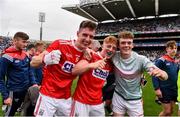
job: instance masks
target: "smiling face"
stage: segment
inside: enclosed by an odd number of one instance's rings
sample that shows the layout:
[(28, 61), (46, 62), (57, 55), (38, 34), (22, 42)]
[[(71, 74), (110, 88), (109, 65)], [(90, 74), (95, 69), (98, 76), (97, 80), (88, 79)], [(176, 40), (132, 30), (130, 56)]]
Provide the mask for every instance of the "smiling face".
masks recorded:
[(93, 39), (95, 34), (95, 30), (97, 25), (93, 22), (89, 20), (84, 20), (86, 21), (82, 21), (80, 24), (79, 29), (77, 33), (77, 39), (75, 43), (75, 45), (78, 49), (83, 50), (85, 50), (91, 43)]
[(85, 50), (91, 43), (93, 39), (95, 34), (95, 30), (93, 30), (89, 28), (84, 28), (80, 29), (77, 33), (77, 36), (78, 38), (76, 42), (77, 47), (81, 50)]
[(121, 57), (125, 59), (129, 58), (131, 55), (132, 49), (134, 46), (133, 45), (133, 41), (134, 37), (133, 33), (126, 31), (122, 32), (120, 32), (118, 36), (119, 38), (119, 46)]
[(101, 55), (107, 59), (111, 59), (115, 53), (117, 48), (117, 38), (113, 36), (109, 36), (105, 38), (103, 43), (102, 48)]
[(125, 39), (121, 38), (119, 41), (119, 47), (122, 58), (125, 58), (130, 56), (132, 51), (133, 46), (134, 48), (133, 43), (133, 39), (127, 39), (129, 38)]

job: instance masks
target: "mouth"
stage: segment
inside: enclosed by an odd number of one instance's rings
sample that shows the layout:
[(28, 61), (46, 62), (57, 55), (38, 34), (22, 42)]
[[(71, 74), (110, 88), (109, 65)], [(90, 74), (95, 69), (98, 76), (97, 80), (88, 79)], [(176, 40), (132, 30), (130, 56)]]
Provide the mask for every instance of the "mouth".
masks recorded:
[(112, 52), (108, 52), (106, 53), (107, 57), (111, 57), (113, 53)]

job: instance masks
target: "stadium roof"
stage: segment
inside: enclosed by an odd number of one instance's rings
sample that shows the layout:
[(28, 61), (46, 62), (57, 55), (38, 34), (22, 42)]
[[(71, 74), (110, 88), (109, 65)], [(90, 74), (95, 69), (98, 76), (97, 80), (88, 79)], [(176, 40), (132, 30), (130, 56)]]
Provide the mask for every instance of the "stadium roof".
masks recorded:
[(158, 16), (168, 14), (180, 14), (180, 0), (80, 0), (80, 3), (78, 4), (62, 6), (62, 9), (64, 9), (73, 13), (92, 20), (98, 22), (100, 22), (110, 20), (118, 20), (126, 18), (136, 18), (150, 16)]

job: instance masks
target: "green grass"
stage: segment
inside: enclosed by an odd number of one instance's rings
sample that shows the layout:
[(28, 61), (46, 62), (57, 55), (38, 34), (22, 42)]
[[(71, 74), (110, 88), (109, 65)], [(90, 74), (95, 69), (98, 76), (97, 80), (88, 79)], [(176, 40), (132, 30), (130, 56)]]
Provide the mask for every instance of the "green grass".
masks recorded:
[[(152, 80), (150, 76), (146, 74), (145, 74), (147, 82), (148, 81), (147, 85), (143, 88), (143, 94), (144, 110), (144, 115), (147, 116), (158, 116), (158, 114), (162, 111), (162, 107), (160, 105), (156, 104), (154, 100), (155, 100), (155, 95), (152, 83)], [(175, 106), (173, 115), (175, 115), (173, 116), (177, 115), (177, 111), (178, 109), (176, 104)]]
[[(158, 116), (158, 115), (161, 111), (162, 109), (160, 105), (156, 104), (154, 100), (155, 100), (155, 98), (154, 89), (153, 89), (151, 77), (146, 74), (145, 75), (148, 82), (147, 84), (143, 89), (143, 94), (144, 110), (144, 115), (147, 116)], [(78, 79), (77, 77), (73, 82), (72, 87), (72, 94), (74, 93), (77, 83)], [(2, 100), (0, 96), (0, 116), (4, 115), (2, 113), (1, 107), (2, 105)], [(174, 114), (173, 114), (174, 116), (177, 115), (177, 109), (178, 111), (177, 104), (174, 109)]]

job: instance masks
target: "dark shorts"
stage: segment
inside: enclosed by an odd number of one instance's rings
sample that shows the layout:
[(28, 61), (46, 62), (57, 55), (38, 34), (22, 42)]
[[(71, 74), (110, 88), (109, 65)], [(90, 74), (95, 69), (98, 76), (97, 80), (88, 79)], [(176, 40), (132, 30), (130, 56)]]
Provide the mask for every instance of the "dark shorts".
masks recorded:
[(112, 99), (115, 88), (115, 78), (114, 74), (111, 73), (111, 75), (110, 73), (107, 79), (106, 78), (107, 82), (105, 86), (104, 86), (102, 91), (103, 93), (103, 98), (104, 102), (106, 100), (111, 100)]
[(162, 94), (163, 98), (159, 98), (159, 100), (163, 103), (170, 103), (172, 101), (177, 102), (177, 90), (169, 90), (165, 89), (163, 90), (161, 89)]
[(103, 90), (103, 101), (107, 100), (111, 100), (113, 96), (115, 88), (115, 85), (112, 85), (108, 87), (104, 87)]

